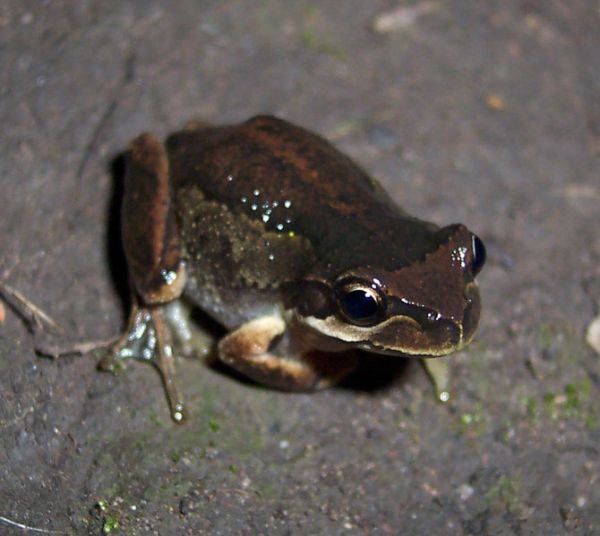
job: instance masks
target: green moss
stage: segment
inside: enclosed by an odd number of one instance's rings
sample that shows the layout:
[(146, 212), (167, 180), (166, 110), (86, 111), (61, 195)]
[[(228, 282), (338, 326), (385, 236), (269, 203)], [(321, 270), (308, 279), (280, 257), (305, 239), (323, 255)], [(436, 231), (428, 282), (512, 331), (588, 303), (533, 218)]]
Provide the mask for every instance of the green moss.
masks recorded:
[(544, 407), (548, 416), (553, 420), (557, 420), (559, 415), (556, 400), (557, 402), (557, 395), (552, 392), (546, 392), (543, 397)]
[(114, 516), (108, 516), (104, 519), (103, 528), (103, 533), (106, 534), (113, 532), (119, 528), (119, 524), (118, 519)]
[(586, 376), (576, 381), (567, 383), (560, 393), (550, 391), (543, 394), (543, 403), (546, 416), (552, 420), (575, 420), (583, 423), (588, 430), (596, 429), (597, 423), (596, 413), (598, 409), (594, 407), (594, 401), (592, 397), (592, 384), (590, 378)]
[(467, 413), (465, 413), (460, 416), (460, 421), (463, 426), (469, 426), (476, 422), (478, 422), (479, 418), (479, 417), (473, 414)]
[(598, 426), (598, 420), (595, 414), (593, 413), (589, 413), (584, 417), (583, 421), (586, 428), (590, 431), (591, 431), (595, 430)]
[(484, 426), (484, 417), (481, 406), (477, 405), (475, 406), (474, 411), (461, 413), (458, 418), (458, 433), (461, 435), (478, 436), (483, 432)]
[(171, 460), (175, 463), (178, 463), (181, 459), (183, 456), (182, 452), (179, 450), (175, 450), (171, 452), (169, 456)]
[(108, 499), (101, 498), (96, 502), (95, 507), (102, 515), (102, 530), (103, 534), (108, 534), (115, 531), (119, 528), (119, 521), (116, 515), (109, 512), (110, 507)]
[(216, 433), (220, 431), (220, 426), (218, 422), (214, 419), (209, 419), (208, 424), (211, 431)]
[(572, 410), (579, 409), (581, 406), (580, 394), (577, 385), (570, 383), (565, 386), (564, 390), (566, 398), (565, 407)]
[(531, 396), (523, 396), (521, 399), (521, 403), (525, 410), (526, 414), (531, 421), (537, 421), (539, 417), (539, 413), (537, 401), (535, 397)]

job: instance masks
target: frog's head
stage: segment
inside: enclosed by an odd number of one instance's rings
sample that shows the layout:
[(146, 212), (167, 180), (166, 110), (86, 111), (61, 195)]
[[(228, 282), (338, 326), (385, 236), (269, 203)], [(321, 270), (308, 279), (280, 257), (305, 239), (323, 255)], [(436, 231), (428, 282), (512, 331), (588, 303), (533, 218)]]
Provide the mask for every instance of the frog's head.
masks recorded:
[(480, 301), (478, 289), (474, 279), (485, 263), (485, 249), (481, 240), (462, 225), (452, 225), (435, 231), (435, 248), (427, 252), (416, 262), (401, 265), (394, 269), (371, 266), (353, 268), (335, 276), (331, 281), (306, 281), (295, 295), (295, 318), (326, 346), (355, 347), (371, 352), (411, 356), (439, 356), (458, 350), (471, 341), (478, 323), (480, 314)]

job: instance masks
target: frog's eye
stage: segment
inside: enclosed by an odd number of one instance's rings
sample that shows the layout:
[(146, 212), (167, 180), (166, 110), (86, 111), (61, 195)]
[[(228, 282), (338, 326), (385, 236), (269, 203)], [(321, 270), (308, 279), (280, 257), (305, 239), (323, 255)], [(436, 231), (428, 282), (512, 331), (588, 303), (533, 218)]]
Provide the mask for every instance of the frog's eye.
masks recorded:
[(472, 239), (472, 264), (471, 268), (472, 270), (473, 276), (476, 276), (481, 270), (485, 263), (486, 257), (486, 249), (482, 240), (478, 236), (473, 234)]
[(350, 323), (361, 326), (367, 326), (376, 324), (381, 318), (385, 308), (384, 300), (380, 293), (371, 286), (360, 283), (343, 284), (338, 292), (338, 303), (340, 311), (343, 317), (347, 319)]

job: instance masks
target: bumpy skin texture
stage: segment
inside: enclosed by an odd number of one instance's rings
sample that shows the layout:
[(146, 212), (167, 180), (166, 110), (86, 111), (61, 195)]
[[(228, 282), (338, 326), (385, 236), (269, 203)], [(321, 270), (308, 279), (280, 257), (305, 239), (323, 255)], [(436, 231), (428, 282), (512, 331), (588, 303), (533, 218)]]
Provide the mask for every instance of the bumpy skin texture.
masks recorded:
[[(438, 246), (437, 240), (430, 231), (436, 227), (408, 216), (391, 201), (382, 189), (349, 159), (321, 137), (284, 121), (268, 116), (259, 116), (237, 126), (181, 132), (168, 137), (167, 146), (174, 188), (178, 199), (186, 195), (186, 188), (201, 188), (206, 197), (260, 222), (264, 229), (282, 236), (291, 231), (310, 240), (317, 254), (310, 267), (312, 273), (326, 279), (352, 266), (368, 266), (374, 263), (388, 269), (410, 264)], [(288, 274), (273, 271), (268, 274), (275, 283), (288, 279)], [(265, 222), (263, 215), (270, 216)]]

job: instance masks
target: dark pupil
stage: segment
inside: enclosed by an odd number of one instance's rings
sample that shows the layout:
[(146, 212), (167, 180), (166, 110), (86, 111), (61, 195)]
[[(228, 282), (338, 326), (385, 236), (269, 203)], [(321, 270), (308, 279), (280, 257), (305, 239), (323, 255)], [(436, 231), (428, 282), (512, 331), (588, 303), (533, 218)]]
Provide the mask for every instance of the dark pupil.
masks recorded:
[(486, 257), (486, 250), (484, 245), (481, 239), (475, 235), (473, 237), (472, 250), (473, 248), (473, 260), (472, 267), (473, 275), (477, 275), (480, 271), (485, 263)]
[(377, 314), (379, 306), (376, 298), (370, 292), (360, 289), (356, 289), (343, 295), (340, 302), (345, 314), (352, 320), (359, 322), (367, 321), (373, 318)]

